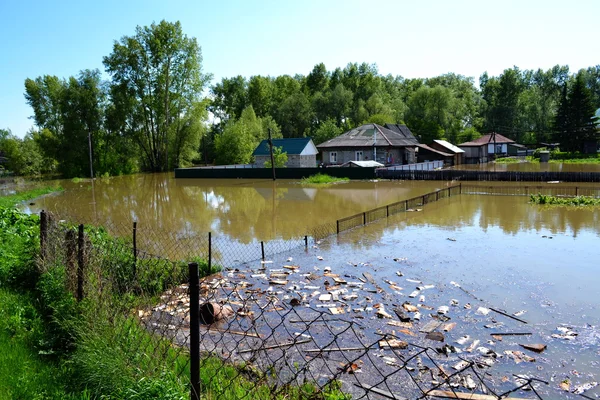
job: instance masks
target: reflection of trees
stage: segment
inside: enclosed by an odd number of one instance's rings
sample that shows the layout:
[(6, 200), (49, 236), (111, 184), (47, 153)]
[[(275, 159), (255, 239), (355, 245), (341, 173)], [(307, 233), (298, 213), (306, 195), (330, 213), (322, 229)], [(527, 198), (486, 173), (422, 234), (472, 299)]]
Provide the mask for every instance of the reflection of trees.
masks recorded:
[[(445, 187), (448, 182), (355, 182), (323, 188), (306, 188), (294, 182), (284, 181), (194, 180), (175, 180), (168, 174), (141, 174), (95, 181), (95, 207), (91, 204), (93, 197), (89, 181), (77, 184), (70, 181), (58, 182), (67, 190), (63, 194), (40, 199), (32, 211), (37, 212), (43, 208), (55, 212), (62, 218), (75, 222), (94, 223), (107, 226), (112, 233), (131, 237), (132, 220), (138, 220), (138, 239), (148, 244), (148, 250), (161, 255), (186, 252), (197, 254), (203, 246), (209, 231), (216, 237), (225, 235), (242, 243), (249, 243), (255, 240), (291, 239), (301, 237), (315, 227), (367, 210)], [(498, 225), (505, 233), (515, 234), (521, 230), (547, 230), (554, 233), (572, 230), (575, 235), (583, 229), (600, 230), (600, 212), (587, 209), (545, 208), (527, 203), (527, 197), (462, 195), (428, 204), (421, 212), (403, 214), (377, 223), (355, 233), (345, 233), (360, 247), (361, 240), (379, 240), (386, 229), (397, 229), (399, 221), (413, 225), (431, 225), (447, 227), (478, 226), (484, 230)]]

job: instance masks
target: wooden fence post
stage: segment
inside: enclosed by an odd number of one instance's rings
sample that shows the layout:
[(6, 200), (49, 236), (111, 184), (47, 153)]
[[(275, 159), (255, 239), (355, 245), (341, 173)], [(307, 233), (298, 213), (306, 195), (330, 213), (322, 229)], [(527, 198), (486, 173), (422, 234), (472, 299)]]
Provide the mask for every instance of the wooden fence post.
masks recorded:
[(78, 257), (77, 280), (77, 292), (76, 297), (79, 302), (83, 299), (83, 276), (85, 260), (85, 256), (84, 254), (85, 250), (84, 229), (84, 225), (80, 224), (78, 228)]
[(48, 226), (48, 216), (45, 210), (40, 211), (40, 257), (43, 261), (46, 257), (47, 248)]
[(70, 229), (65, 233), (66, 251), (66, 264), (67, 274), (69, 285), (69, 291), (74, 289), (72, 280), (70, 279), (73, 275), (77, 275), (75, 264), (77, 256), (77, 243), (75, 238), (75, 234), (74, 230)]
[(197, 263), (188, 263), (189, 273), (190, 310), (190, 400), (200, 400), (200, 342), (199, 313), (199, 271)]
[(133, 271), (133, 275), (136, 276), (137, 262), (137, 221), (133, 221), (133, 254), (134, 258)]
[(366, 212), (363, 212), (363, 225), (366, 225)]
[(386, 205), (386, 217), (389, 217), (389, 205)]
[(336, 220), (336, 232), (339, 236), (340, 230), (340, 221), (338, 220)]

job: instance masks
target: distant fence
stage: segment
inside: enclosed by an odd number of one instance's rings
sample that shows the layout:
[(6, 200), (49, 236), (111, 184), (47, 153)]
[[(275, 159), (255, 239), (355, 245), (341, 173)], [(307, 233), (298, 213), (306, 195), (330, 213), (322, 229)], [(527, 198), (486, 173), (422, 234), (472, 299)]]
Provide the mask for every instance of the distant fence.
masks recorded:
[(257, 168), (252, 164), (234, 164), (230, 165), (211, 165), (194, 167), (194, 168), (201, 169), (238, 169)]
[(518, 182), (522, 181), (537, 182), (562, 181), (567, 182), (600, 182), (600, 172), (544, 172), (500, 171), (447, 170), (424, 171), (418, 170), (398, 170), (378, 169), (377, 174), (378, 178), (408, 180), (444, 180), (451, 181), (455, 180), (466, 181), (509, 181)]
[(435, 160), (437, 161), (432, 161), (417, 163), (392, 166), (378, 169), (378, 170), (399, 171), (426, 171), (438, 169), (444, 167), (444, 162), (441, 160)]
[(494, 186), (472, 185), (461, 184), (462, 190), (462, 194), (474, 194), (497, 195), (527, 196), (533, 194), (539, 194), (563, 197), (586, 196), (600, 198), (600, 187), (570, 186), (557, 186), (553, 185), (539, 186)]
[(385, 218), (400, 212), (412, 211), (416, 208), (438, 200), (462, 193), (460, 184), (433, 192), (380, 207), (347, 217), (336, 221), (336, 234), (356, 227), (368, 224), (377, 220)]
[[(272, 170), (269, 168), (230, 168), (226, 169), (212, 168), (179, 168), (175, 170), (175, 178), (223, 179), (272, 179)], [(341, 167), (319, 168), (276, 168), (275, 170), (277, 179), (302, 179), (319, 173), (323, 173), (334, 177), (354, 179), (358, 180), (365, 179), (372, 179), (376, 177), (375, 172), (375, 168), (363, 168)]]

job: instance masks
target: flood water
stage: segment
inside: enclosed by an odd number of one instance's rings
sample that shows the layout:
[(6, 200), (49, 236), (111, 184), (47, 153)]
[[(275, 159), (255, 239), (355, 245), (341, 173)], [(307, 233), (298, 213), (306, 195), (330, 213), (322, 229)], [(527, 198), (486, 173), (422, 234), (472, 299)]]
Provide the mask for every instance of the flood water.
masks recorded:
[[(497, 315), (486, 318), (487, 323), (503, 322), (503, 331), (524, 331), (533, 334), (527, 338), (509, 337), (493, 346), (500, 353), (505, 349), (522, 350), (517, 343), (543, 343), (548, 345), (546, 352), (536, 356), (537, 362), (516, 364), (512, 360), (502, 359), (502, 374), (523, 373), (549, 381), (551, 385), (540, 388), (547, 398), (562, 398), (565, 394), (557, 390), (558, 383), (567, 378), (575, 384), (598, 380), (600, 368), (600, 314), (598, 261), (600, 232), (600, 208), (549, 207), (529, 204), (527, 196), (500, 196), (463, 194), (425, 205), (421, 211), (404, 213), (325, 239), (318, 246), (288, 251), (272, 258), (281, 263), (290, 255), (302, 268), (319, 268), (326, 264), (335, 272), (347, 276), (370, 271), (381, 286), (385, 280), (392, 280), (404, 287), (411, 287), (404, 279), (411, 278), (435, 285), (437, 292), (427, 297), (429, 306), (447, 305), (450, 299), (501, 309), (509, 313), (524, 310), (525, 325)], [(166, 173), (97, 180), (92, 191), (90, 183), (60, 182), (65, 192), (39, 199), (25, 209), (31, 213), (46, 209), (74, 222), (94, 222), (113, 227), (116, 233), (126, 232), (136, 219), (141, 229), (154, 232), (153, 240), (183, 241), (212, 232), (222, 253), (236, 243), (248, 252), (247, 260), (260, 259), (259, 241), (283, 241), (304, 236), (311, 228), (360, 212), (447, 187), (452, 183), (435, 181), (353, 182), (325, 187), (305, 187), (294, 181), (208, 180), (176, 180)], [(474, 314), (458, 308), (455, 321), (464, 326), (448, 335), (448, 344), (465, 333), (481, 338), (484, 346), (491, 330), (467, 325), (474, 320)], [(579, 333), (575, 340), (569, 341), (553, 338), (562, 323)], [(395, 293), (389, 303), (400, 304), (407, 299), (407, 293)], [(516, 183), (493, 182), (492, 186), (512, 186)], [(597, 387), (585, 394), (596, 397), (600, 391)], [(221, 260), (242, 260), (242, 256), (235, 255)], [(320, 266), (317, 254), (326, 260)], [(570, 186), (574, 184), (559, 184), (552, 187)], [(395, 276), (401, 269), (405, 277)]]

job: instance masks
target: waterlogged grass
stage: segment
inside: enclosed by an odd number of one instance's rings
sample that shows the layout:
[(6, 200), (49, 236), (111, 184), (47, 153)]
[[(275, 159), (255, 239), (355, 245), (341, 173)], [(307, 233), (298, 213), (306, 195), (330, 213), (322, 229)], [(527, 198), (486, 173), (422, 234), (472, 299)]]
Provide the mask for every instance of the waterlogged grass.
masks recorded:
[(500, 164), (506, 164), (519, 163), (521, 162), (519, 159), (511, 157), (504, 157), (500, 158), (495, 159), (495, 163)]
[(17, 193), (12, 195), (0, 197), (0, 208), (14, 207), (16, 205), (21, 202), (33, 199), (44, 195), (63, 190), (59, 187), (44, 187), (25, 191)]
[(537, 194), (535, 195), (530, 195), (530, 203), (544, 205), (553, 205), (574, 206), (578, 207), (591, 206), (600, 206), (600, 199), (591, 197), (584, 196), (568, 197), (558, 197), (549, 195)]
[(342, 178), (334, 177), (324, 174), (320, 173), (303, 179), (300, 182), (304, 185), (309, 184), (316, 185), (335, 184), (333, 183), (347, 182), (351, 179), (343, 177)]

